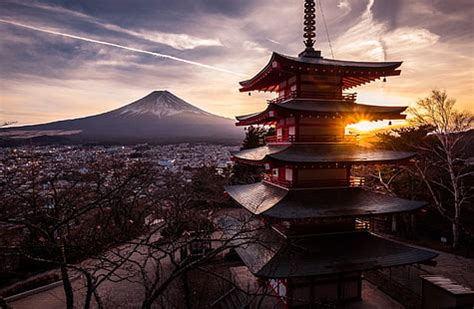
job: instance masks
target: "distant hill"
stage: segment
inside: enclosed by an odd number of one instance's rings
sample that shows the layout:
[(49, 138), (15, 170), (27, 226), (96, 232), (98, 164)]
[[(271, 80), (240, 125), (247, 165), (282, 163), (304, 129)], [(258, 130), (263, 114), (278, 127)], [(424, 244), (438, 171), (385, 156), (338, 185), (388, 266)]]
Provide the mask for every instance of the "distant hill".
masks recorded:
[(207, 142), (238, 143), (243, 137), (243, 129), (235, 127), (233, 120), (209, 113), (190, 104), (179, 98), (168, 91), (154, 91), (143, 98), (117, 109), (102, 114), (76, 119), (60, 121), (44, 124), (10, 128), (0, 130), (0, 137), (4, 144), (14, 144), (27, 142), (44, 144), (53, 143), (122, 143), (126, 144), (147, 142), (156, 143)]

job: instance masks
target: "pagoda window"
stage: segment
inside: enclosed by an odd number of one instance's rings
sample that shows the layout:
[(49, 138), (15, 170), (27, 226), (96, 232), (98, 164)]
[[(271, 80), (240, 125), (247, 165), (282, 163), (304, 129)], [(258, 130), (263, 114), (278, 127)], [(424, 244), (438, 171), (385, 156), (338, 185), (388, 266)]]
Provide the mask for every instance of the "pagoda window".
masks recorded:
[(272, 171), (272, 176), (278, 178), (279, 176), (279, 169), (277, 168), (273, 168)]
[(271, 171), (271, 165), (268, 163), (267, 162), (264, 166), (265, 170), (269, 171), (270, 169)]
[(283, 136), (283, 129), (281, 128), (277, 128), (277, 139), (281, 139)]
[(287, 181), (291, 181), (289, 182), (293, 181), (293, 169), (289, 168), (286, 168), (285, 171), (285, 180)]
[(290, 126), (292, 127), (289, 127), (288, 133), (289, 141), (294, 141), (297, 139), (295, 138), (296, 132), (296, 128), (294, 126)]

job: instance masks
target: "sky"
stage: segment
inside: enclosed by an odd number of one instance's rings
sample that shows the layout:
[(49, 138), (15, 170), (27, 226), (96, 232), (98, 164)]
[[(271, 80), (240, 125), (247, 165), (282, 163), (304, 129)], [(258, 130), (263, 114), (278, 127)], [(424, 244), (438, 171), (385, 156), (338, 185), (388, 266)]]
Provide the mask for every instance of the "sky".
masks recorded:
[[(304, 0), (42, 0), (0, 0), (0, 122), (16, 121), (17, 125), (41, 123), (96, 114), (117, 108), (142, 97), (154, 90), (168, 90), (190, 103), (215, 114), (228, 117), (260, 111), (274, 94), (256, 93), (251, 96), (239, 92), (239, 81), (250, 78), (268, 63), (272, 51), (294, 56), (304, 49), (302, 34)], [(355, 89), (360, 103), (384, 105), (409, 105), (428, 95), (432, 88), (446, 89), (449, 95), (457, 99), (459, 109), (474, 111), (474, 0), (320, 0), (330, 38), (326, 33), (320, 9), (317, 15), (317, 46), (325, 58), (366, 61), (403, 61), (401, 76), (388, 78), (386, 83), (380, 81)]]

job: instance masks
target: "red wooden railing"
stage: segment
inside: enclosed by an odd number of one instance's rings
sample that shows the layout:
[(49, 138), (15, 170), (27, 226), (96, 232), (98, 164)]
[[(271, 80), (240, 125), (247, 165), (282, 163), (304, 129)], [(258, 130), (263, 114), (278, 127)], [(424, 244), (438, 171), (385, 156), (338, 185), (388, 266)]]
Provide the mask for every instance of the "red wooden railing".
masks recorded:
[(309, 99), (313, 100), (330, 101), (343, 101), (352, 103), (356, 101), (357, 97), (357, 93), (342, 93), (341, 95), (327, 94), (318, 92), (308, 91), (296, 91), (298, 90), (290, 92), (289, 94), (267, 101), (272, 104), (280, 103), (288, 99), (293, 98)]
[(268, 144), (283, 142), (300, 143), (307, 143), (330, 142), (357, 142), (359, 139), (359, 135), (297, 135), (291, 135), (289, 136), (269, 136), (265, 137), (265, 143)]

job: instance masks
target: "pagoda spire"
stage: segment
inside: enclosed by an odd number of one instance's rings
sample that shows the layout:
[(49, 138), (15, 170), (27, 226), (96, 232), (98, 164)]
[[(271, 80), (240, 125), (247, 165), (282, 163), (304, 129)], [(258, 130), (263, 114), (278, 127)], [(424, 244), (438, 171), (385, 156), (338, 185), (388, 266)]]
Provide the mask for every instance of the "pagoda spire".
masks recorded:
[(314, 48), (315, 39), (316, 35), (316, 17), (315, 0), (305, 0), (304, 8), (304, 32), (303, 36), (305, 40), (304, 41), (306, 48), (299, 56), (302, 57), (321, 57), (320, 51), (316, 51)]

